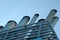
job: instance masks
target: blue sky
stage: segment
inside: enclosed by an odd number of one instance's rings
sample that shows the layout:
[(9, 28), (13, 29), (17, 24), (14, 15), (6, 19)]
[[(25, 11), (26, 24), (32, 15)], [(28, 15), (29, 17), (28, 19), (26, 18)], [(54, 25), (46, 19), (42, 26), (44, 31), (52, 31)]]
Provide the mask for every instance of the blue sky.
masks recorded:
[[(14, 20), (18, 23), (22, 18), (22, 17), (27, 15), (31, 17), (32, 18), (33, 17), (35, 13), (39, 13), (39, 15), (40, 15), (38, 19), (45, 18), (46, 18), (46, 17), (49, 13), (51, 9), (57, 9), (58, 12), (57, 12), (56, 16), (60, 17), (60, 3), (59, 5), (60, 1), (60, 0), (0, 0), (0, 25), (1, 25), (5, 26), (8, 21), (10, 20)], [(60, 19), (55, 26), (54, 28), (59, 38), (60, 38), (60, 30), (59, 32), (60, 28), (59, 25), (60, 21)]]

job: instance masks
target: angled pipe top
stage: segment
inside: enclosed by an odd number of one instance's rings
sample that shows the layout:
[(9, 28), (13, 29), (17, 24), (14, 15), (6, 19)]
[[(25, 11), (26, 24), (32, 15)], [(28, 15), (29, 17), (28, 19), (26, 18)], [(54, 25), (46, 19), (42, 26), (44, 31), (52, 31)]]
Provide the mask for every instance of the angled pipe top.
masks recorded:
[(0, 26), (0, 29), (4, 28), (2, 27), (4, 26)]
[(15, 28), (15, 27), (17, 24), (15, 21), (11, 20), (9, 21), (8, 21), (4, 28), (5, 29), (10, 29)]
[(57, 10), (56, 9), (52, 9), (46, 18), (47, 21), (51, 22), (51, 21), (57, 12)]
[(51, 24), (51, 25), (53, 28), (59, 19), (60, 18), (56, 16), (54, 17), (53, 18), (50, 24)]
[(44, 19), (39, 19), (38, 22), (42, 22), (46, 20)]
[(25, 26), (28, 22), (30, 19), (30, 17), (28, 16), (24, 16), (18, 24), (17, 27)]
[(31, 20), (29, 24), (33, 24), (37, 19), (39, 15), (39, 14), (36, 13)]

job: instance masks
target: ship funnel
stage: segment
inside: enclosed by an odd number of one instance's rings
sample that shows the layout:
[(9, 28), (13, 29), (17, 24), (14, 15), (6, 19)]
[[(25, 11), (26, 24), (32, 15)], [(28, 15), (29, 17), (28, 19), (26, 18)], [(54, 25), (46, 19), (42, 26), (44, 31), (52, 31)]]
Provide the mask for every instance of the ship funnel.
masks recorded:
[(51, 22), (52, 23), (50, 23), (53, 28), (59, 19), (58, 17), (54, 17)]
[(27, 24), (30, 19), (30, 17), (28, 16), (24, 16), (20, 22), (18, 23), (17, 27), (24, 26)]
[(29, 24), (33, 24), (37, 19), (39, 15), (40, 14), (35, 14), (33, 18), (32, 19)]
[(4, 29), (9, 29), (16, 28), (14, 27), (18, 24), (14, 21), (13, 20), (9, 21), (8, 22), (5, 26)]
[(52, 10), (51, 10), (49, 14), (46, 18), (46, 21), (52, 22), (51, 21), (57, 12), (58, 11), (54, 9)]

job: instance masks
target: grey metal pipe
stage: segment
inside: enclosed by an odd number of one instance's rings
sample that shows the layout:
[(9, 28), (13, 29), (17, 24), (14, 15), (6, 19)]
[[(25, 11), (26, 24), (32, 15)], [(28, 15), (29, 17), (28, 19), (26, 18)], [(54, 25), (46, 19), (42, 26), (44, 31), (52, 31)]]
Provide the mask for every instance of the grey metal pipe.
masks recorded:
[(11, 20), (9, 21), (8, 21), (4, 28), (5, 29), (10, 29), (15, 28), (15, 27), (17, 24), (15, 21)]
[(33, 24), (37, 19), (39, 15), (40, 14), (35, 14), (29, 24)]
[(56, 15), (52, 20), (50, 24), (51, 24), (51, 25), (53, 28), (59, 19)]
[(39, 19), (38, 22), (44, 22), (46, 20), (44, 19)]
[(0, 26), (0, 30), (3, 29), (3, 26)]
[(39, 19), (38, 22), (39, 23), (43, 24), (45, 20), (46, 19)]
[(18, 23), (17, 27), (24, 26), (27, 24), (30, 19), (30, 17), (28, 16), (24, 16), (20, 22)]
[(52, 9), (46, 18), (46, 21), (52, 22), (51, 21), (57, 12), (57, 10), (53, 9), (53, 11)]

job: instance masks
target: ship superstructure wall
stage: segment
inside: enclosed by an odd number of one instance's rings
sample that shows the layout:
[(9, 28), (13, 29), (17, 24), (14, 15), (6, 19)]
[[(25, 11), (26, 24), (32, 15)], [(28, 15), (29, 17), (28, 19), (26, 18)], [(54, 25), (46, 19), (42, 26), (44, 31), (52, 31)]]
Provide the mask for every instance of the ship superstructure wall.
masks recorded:
[(49, 39), (54, 40), (58, 40), (58, 38), (54, 30), (51, 26), (48, 21), (44, 21), (43, 23), (40, 22), (32, 24), (26, 25), (26, 27), (18, 27), (13, 29), (7, 30), (0, 32), (0, 40), (19, 40), (17, 39), (22, 40), (24, 40), (27, 39), (25, 40), (37, 37), (43, 38), (41, 39), (46, 40), (44, 39), (48, 40)]

